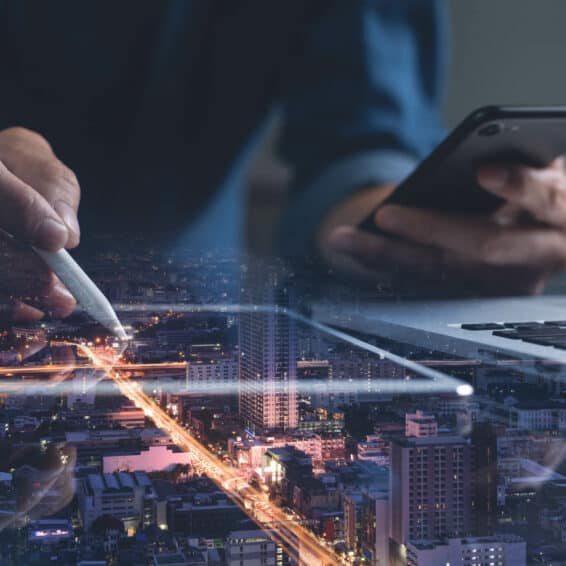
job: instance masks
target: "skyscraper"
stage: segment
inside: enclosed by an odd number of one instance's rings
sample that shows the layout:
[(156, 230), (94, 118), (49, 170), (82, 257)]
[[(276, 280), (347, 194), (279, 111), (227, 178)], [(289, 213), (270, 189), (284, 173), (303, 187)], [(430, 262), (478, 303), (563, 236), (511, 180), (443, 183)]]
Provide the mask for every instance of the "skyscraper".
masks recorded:
[(470, 440), (459, 436), (432, 436), (395, 439), (391, 444), (391, 474), (390, 479), (392, 558), (395, 565), (395, 547), (406, 545), (409, 540), (433, 539), (446, 536), (456, 537), (472, 534), (475, 524), (474, 499), (473, 450)]
[(497, 524), (497, 434), (493, 424), (486, 422), (476, 422), (473, 427), (471, 439), (474, 450), (475, 472), (475, 505), (476, 521), (475, 536), (490, 536), (495, 533)]
[(363, 494), (362, 523), (362, 545), (363, 555), (370, 566), (389, 566), (388, 546), (390, 528), (389, 521), (390, 514), (389, 509), (389, 493), (385, 490), (373, 490)]
[(418, 409), (415, 413), (407, 413), (405, 416), (405, 436), (410, 437), (418, 437), (437, 436), (438, 432), (438, 425), (435, 416), (431, 414), (428, 414)]
[(299, 403), (313, 409), (326, 408), (333, 405), (332, 394), (332, 390), (329, 386), (332, 375), (332, 368), (328, 360), (299, 360), (297, 363), (297, 380), (299, 387)]
[[(239, 330), (240, 353), (239, 372), (239, 404), (240, 416), (244, 424), (254, 432), (285, 431), (295, 429), (298, 423), (296, 373), (297, 362), (295, 324), (289, 317), (274, 310), (260, 312), (245, 312), (240, 315)], [(283, 282), (278, 269), (255, 264), (246, 274), (241, 295), (242, 303), (282, 308), (289, 308), (289, 290)]]

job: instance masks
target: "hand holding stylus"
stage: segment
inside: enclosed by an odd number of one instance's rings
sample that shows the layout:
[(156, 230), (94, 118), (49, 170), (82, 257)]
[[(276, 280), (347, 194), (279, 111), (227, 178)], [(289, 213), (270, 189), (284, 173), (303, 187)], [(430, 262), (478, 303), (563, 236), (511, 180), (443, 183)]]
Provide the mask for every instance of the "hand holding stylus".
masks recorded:
[[(74, 247), (79, 243), (80, 235), (77, 213), (80, 197), (80, 189), (75, 174), (58, 159), (47, 141), (38, 134), (22, 128), (10, 128), (0, 132), (0, 229), (14, 236), (18, 241), (30, 244), (41, 250), (53, 252)], [(39, 320), (48, 312), (57, 317), (65, 317), (74, 309), (76, 301), (63, 284), (39, 257), (30, 249), (17, 245), (4, 235), (0, 235), (0, 319), (15, 322)]]

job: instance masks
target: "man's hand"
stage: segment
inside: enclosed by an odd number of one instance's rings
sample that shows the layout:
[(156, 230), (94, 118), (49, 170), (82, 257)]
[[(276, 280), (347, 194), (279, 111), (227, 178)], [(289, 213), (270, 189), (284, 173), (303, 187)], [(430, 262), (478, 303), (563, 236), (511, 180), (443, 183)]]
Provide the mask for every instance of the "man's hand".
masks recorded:
[[(333, 213), (321, 232), (320, 246), (326, 258), (335, 266), (369, 277), (375, 277), (384, 272), (395, 275), (400, 283), (409, 283), (425, 291), (486, 293), (491, 294), (519, 294), (540, 292), (549, 276), (566, 269), (566, 176), (564, 172), (564, 162), (561, 157), (544, 169), (535, 169), (517, 165), (485, 166), (478, 171), (478, 181), (487, 190), (504, 199), (505, 203), (495, 214), (484, 216), (448, 213), (390, 205), (380, 207), (375, 216), (376, 227), (392, 237), (374, 235), (358, 230), (361, 200), (359, 195)], [(364, 199), (379, 205), (392, 189), (376, 188), (365, 193)]]
[(75, 174), (57, 159), (47, 141), (38, 134), (23, 128), (10, 128), (0, 132), (0, 231), (0, 265), (0, 319), (6, 321), (25, 321), (38, 320), (47, 312), (62, 318), (72, 312), (76, 302), (63, 285), (36, 255), (25, 244), (52, 251), (65, 247), (72, 248), (79, 243), (80, 235), (77, 214), (80, 197), (80, 190)]

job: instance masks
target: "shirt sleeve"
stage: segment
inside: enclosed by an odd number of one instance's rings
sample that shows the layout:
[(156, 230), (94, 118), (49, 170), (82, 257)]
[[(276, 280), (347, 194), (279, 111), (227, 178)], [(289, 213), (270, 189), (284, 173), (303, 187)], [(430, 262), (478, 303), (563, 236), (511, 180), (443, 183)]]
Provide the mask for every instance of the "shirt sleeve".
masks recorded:
[(445, 48), (444, 43), (444, 11), (441, 0), (349, 0), (330, 2), (324, 14), (313, 26), (304, 43), (301, 56), (291, 61), (282, 100), (283, 126), (279, 150), (282, 156), (292, 167), (294, 174), (288, 206), (281, 220), (277, 238), (280, 251), (287, 255), (303, 255), (312, 250), (312, 239), (320, 220), (330, 208), (355, 191), (369, 185), (399, 182), (442, 138), (439, 116), (439, 109)]

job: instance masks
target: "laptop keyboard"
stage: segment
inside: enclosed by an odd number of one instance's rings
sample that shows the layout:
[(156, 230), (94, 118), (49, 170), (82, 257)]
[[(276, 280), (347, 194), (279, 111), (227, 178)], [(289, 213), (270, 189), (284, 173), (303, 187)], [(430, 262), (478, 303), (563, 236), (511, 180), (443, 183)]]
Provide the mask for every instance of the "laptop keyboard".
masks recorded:
[(538, 345), (555, 347), (561, 349), (566, 349), (566, 320), (557, 320), (553, 321), (514, 322), (496, 323), (470, 323), (461, 325), (461, 329), (472, 331), (491, 331), (494, 336), (515, 340), (519, 340)]

